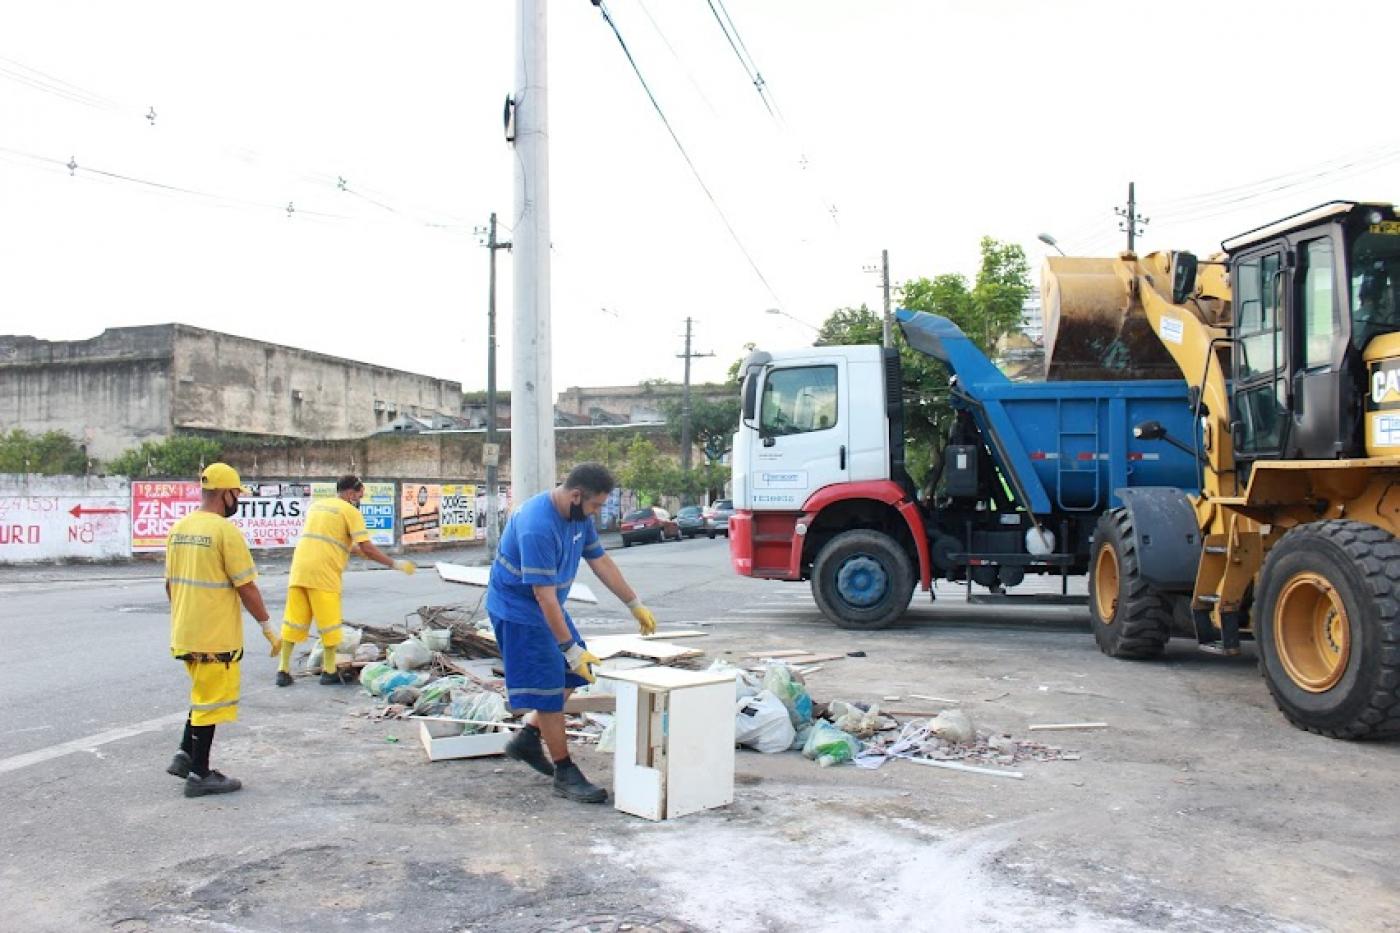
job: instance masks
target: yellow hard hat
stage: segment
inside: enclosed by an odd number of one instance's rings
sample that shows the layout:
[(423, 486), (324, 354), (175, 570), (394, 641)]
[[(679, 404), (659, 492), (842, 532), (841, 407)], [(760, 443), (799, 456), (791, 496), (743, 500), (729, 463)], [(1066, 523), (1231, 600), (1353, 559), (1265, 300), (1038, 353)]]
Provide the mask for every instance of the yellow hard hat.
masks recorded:
[(201, 474), (200, 481), (202, 489), (217, 490), (237, 490), (242, 488), (241, 480), (237, 471), (227, 463), (215, 462), (207, 466)]

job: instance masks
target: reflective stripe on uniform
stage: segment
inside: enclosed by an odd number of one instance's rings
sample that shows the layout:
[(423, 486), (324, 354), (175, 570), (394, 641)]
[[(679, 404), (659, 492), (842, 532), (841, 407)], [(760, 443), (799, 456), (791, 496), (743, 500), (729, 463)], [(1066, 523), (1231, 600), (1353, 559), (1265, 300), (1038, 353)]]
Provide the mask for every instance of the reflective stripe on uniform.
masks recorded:
[(234, 699), (218, 703), (202, 704), (192, 704), (190, 708), (197, 711), (208, 711), (237, 705), (239, 698), (235, 697)]
[(328, 628), (319, 629), (320, 633), (323, 637), (328, 634), (337, 631), (343, 627), (343, 623), (337, 623), (337, 624)]
[(344, 543), (328, 536), (315, 533), (305, 533), (301, 535), (302, 540), (309, 539), (321, 541), (331, 544), (348, 553), (351, 548)]
[(304, 632), (309, 631), (310, 622), (303, 624), (298, 624), (284, 618), (283, 623), (284, 626)]
[(234, 575), (231, 579), (235, 586), (239, 585), (239, 581), (253, 577), (256, 572), (254, 568), (250, 568), (242, 572)]
[(560, 695), (573, 688), (564, 687), (555, 689), (517, 688), (512, 688), (508, 689), (508, 693), (513, 694), (525, 694), (541, 696), (549, 696)]
[(233, 584), (227, 581), (219, 582), (211, 582), (181, 577), (168, 577), (167, 582), (171, 584), (186, 585), (200, 588), (213, 589), (218, 589), (233, 588)]

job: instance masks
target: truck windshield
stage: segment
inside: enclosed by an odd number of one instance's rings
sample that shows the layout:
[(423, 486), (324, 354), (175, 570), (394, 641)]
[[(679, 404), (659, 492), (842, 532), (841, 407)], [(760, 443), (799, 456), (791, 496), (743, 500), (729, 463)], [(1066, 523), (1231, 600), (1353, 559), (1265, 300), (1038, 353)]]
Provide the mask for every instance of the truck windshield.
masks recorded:
[(1361, 350), (1376, 335), (1400, 330), (1400, 296), (1397, 292), (1397, 280), (1400, 276), (1400, 223), (1391, 222), (1372, 225), (1355, 236), (1350, 246), (1350, 289), (1353, 343)]

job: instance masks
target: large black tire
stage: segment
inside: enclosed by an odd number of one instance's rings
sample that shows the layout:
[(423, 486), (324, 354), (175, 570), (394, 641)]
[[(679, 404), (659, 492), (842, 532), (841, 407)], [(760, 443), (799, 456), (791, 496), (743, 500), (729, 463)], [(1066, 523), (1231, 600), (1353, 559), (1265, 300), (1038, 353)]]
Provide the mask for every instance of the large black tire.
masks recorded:
[(1254, 611), (1254, 628), (1261, 672), (1279, 709), (1297, 727), (1329, 737), (1344, 739), (1378, 738), (1400, 734), (1400, 541), (1383, 529), (1356, 521), (1328, 520), (1293, 527), (1270, 551), (1260, 575), (1260, 594)]
[(1136, 541), (1127, 509), (1118, 508), (1105, 512), (1099, 519), (1092, 539), (1088, 588), (1092, 632), (1101, 651), (1111, 657), (1125, 659), (1149, 659), (1160, 655), (1171, 634), (1173, 618), (1172, 606), (1166, 595), (1154, 589), (1140, 577)]
[(900, 618), (909, 606), (915, 581), (911, 560), (895, 538), (878, 531), (859, 529), (841, 533), (830, 540), (818, 554), (812, 570), (811, 585), (816, 602), (823, 614), (841, 629), (872, 630), (886, 628)]

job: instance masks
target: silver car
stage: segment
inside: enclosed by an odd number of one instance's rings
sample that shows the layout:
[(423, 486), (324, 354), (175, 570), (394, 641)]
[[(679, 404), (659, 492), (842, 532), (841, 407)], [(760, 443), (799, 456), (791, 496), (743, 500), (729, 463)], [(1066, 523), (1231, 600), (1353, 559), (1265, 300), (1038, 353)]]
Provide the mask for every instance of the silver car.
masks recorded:
[(733, 501), (729, 499), (721, 499), (715, 501), (706, 511), (705, 515), (710, 521), (713, 528), (728, 537), (728, 527), (729, 519), (734, 511)]

